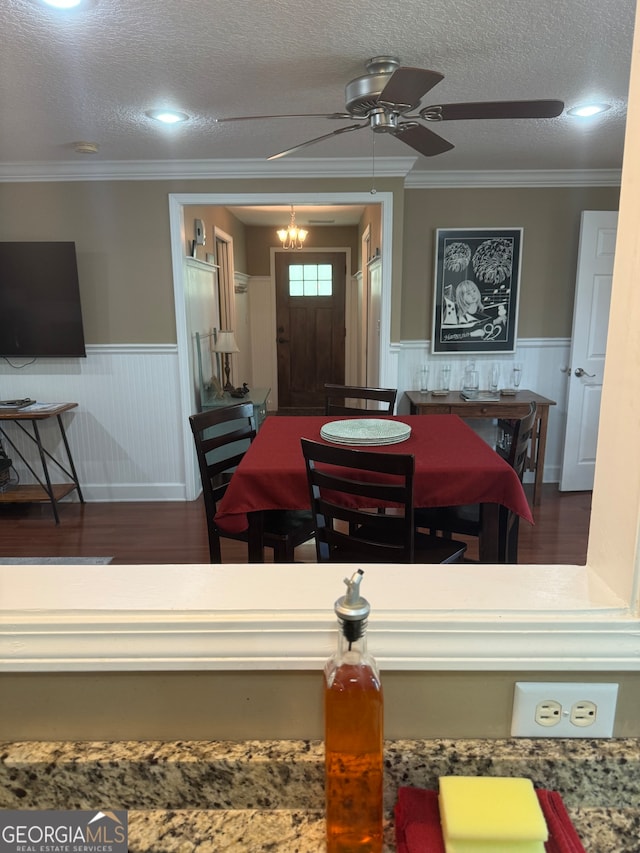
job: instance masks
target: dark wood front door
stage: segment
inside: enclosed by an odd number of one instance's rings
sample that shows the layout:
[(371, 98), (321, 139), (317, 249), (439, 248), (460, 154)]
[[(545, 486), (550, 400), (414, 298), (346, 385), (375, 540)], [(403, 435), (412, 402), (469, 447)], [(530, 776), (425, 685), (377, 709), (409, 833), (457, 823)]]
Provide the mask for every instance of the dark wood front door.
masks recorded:
[(345, 375), (345, 299), (346, 255), (342, 252), (297, 253), (277, 252), (275, 257), (278, 384), (278, 409), (324, 408), (324, 383), (329, 382), (343, 384)]

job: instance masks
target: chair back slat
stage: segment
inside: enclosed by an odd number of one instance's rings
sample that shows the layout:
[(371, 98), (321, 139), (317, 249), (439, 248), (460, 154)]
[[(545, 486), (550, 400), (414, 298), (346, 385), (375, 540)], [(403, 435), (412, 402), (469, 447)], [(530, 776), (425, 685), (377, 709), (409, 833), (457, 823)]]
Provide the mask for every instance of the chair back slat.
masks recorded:
[[(528, 414), (518, 420), (498, 420), (499, 435), (502, 439), (496, 447), (496, 451), (510, 464), (522, 482), (529, 458), (530, 446), (536, 422), (536, 403), (532, 401)], [(505, 507), (500, 508), (500, 546), (503, 550), (505, 562), (517, 564), (518, 557), (519, 516)]]
[(536, 404), (534, 400), (530, 405), (529, 411), (522, 419), (498, 419), (498, 432), (499, 438), (496, 447), (496, 452), (510, 464), (522, 482), (528, 459), (530, 441), (533, 433), (536, 419)]
[(193, 436), (203, 493), (208, 532), (210, 556), (211, 562), (221, 562), (219, 534), (214, 522), (217, 505), (227, 490), (232, 474), (255, 436), (255, 429), (253, 417), (253, 403), (240, 403), (235, 405), (213, 409), (191, 415), (189, 421)]
[[(403, 563), (414, 562), (413, 489), (414, 461), (413, 455), (356, 450), (300, 439), (306, 466), (311, 505), (316, 521), (316, 548), (319, 562), (328, 560)], [(389, 512), (381, 513), (376, 510), (382, 505), (392, 505)]]
[(202, 481), (205, 504), (215, 514), (217, 504), (224, 494), (230, 481), (230, 475), (240, 462), (255, 436), (253, 403), (240, 403), (235, 405), (194, 414), (189, 418), (193, 434), (200, 473)]
[[(397, 389), (392, 389), (344, 385), (339, 385), (327, 383), (325, 387), (325, 415), (339, 415), (348, 414), (361, 415), (376, 412), (384, 414), (393, 414), (397, 395)], [(378, 404), (371, 407), (371, 403)]]
[(309, 510), (270, 510), (252, 512), (248, 529), (236, 532), (220, 530), (215, 521), (217, 505), (226, 492), (234, 473), (256, 436), (256, 430), (253, 403), (241, 402), (233, 405), (216, 408), (192, 415), (189, 419), (194, 441), (202, 485), (209, 543), (210, 559), (212, 563), (222, 563), (220, 538), (230, 538), (248, 543), (250, 560), (254, 554), (261, 554), (259, 561), (264, 561), (264, 547), (273, 548), (274, 562), (294, 562), (295, 548), (314, 536), (313, 518)]

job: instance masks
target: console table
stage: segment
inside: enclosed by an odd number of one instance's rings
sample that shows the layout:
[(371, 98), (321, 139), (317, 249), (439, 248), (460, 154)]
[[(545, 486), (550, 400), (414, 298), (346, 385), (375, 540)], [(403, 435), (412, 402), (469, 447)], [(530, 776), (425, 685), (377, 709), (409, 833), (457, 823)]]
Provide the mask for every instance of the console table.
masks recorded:
[(453, 391), (444, 396), (434, 396), (431, 392), (409, 391), (405, 392), (410, 404), (411, 414), (455, 414), (463, 418), (498, 418), (517, 419), (527, 415), (531, 401), (536, 403), (536, 421), (532, 435), (530, 452), (527, 469), (534, 472), (533, 504), (540, 504), (548, 423), (549, 407), (557, 403), (529, 390), (518, 390), (514, 395), (501, 395), (500, 400), (485, 402), (467, 401), (462, 398), (459, 391)]
[[(38, 483), (31, 484), (20, 484), (0, 493), (0, 503), (17, 503), (49, 501), (52, 507), (55, 523), (60, 524), (57, 506), (59, 500), (76, 490), (80, 501), (84, 501), (61, 415), (65, 412), (78, 406), (76, 402), (46, 405), (36, 404), (20, 409), (0, 409), (0, 434), (29, 470)], [(5, 428), (6, 422), (13, 422), (37, 447), (42, 467), (42, 477), (38, 474), (13, 441)], [(60, 435), (66, 454), (66, 459), (64, 463), (44, 447), (37, 422), (56, 417)], [(52, 483), (47, 460), (51, 462), (72, 481), (64, 483)], [(31, 422), (31, 431), (26, 427), (25, 422)]]
[(251, 389), (248, 394), (241, 397), (232, 397), (227, 391), (222, 398), (217, 398), (214, 392), (204, 389), (201, 392), (201, 411), (205, 411), (222, 407), (227, 407), (241, 403), (252, 403), (254, 410), (255, 427), (257, 432), (265, 418), (267, 411), (267, 402), (271, 389), (268, 388)]

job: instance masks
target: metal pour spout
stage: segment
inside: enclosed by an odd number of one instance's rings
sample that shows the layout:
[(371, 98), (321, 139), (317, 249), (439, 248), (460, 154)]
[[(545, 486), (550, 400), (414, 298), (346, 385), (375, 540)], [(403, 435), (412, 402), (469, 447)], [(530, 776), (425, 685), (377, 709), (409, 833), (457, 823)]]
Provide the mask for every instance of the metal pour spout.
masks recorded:
[(360, 584), (365, 571), (359, 569), (349, 578), (343, 579), (347, 587), (347, 591), (346, 595), (338, 599), (335, 604), (335, 612), (340, 619), (349, 622), (366, 620), (370, 611), (370, 607), (369, 602), (360, 596)]

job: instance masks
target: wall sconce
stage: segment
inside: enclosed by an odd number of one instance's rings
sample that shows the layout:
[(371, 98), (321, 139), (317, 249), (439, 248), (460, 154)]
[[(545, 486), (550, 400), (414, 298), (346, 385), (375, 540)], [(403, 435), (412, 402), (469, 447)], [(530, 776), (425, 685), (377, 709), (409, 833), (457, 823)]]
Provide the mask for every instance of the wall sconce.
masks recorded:
[(233, 331), (229, 330), (219, 330), (214, 344), (212, 350), (224, 355), (224, 362), (225, 380), (224, 391), (231, 391), (235, 390), (230, 381), (230, 354), (240, 352), (235, 339)]

